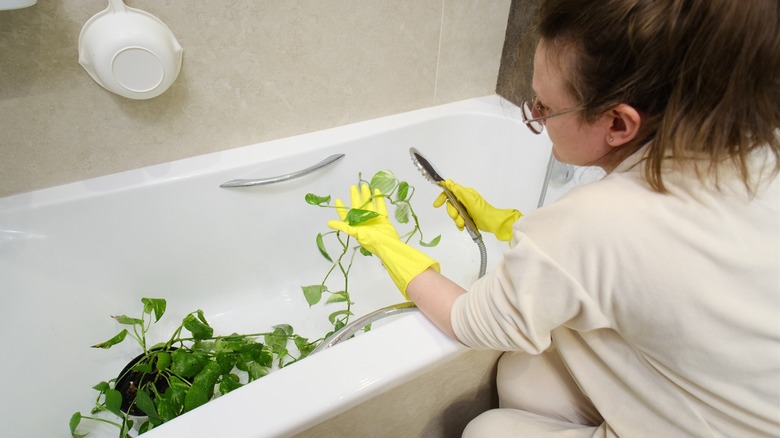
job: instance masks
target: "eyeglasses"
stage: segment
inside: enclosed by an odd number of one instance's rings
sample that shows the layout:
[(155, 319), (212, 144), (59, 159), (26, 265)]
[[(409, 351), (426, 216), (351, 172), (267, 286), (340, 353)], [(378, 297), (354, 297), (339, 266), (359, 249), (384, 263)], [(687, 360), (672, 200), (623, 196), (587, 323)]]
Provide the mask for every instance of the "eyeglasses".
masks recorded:
[(582, 110), (583, 106), (551, 114), (546, 114), (547, 108), (541, 104), (535, 95), (530, 103), (524, 99), (521, 105), (523, 123), (535, 134), (541, 134), (544, 129), (544, 120), (554, 117)]

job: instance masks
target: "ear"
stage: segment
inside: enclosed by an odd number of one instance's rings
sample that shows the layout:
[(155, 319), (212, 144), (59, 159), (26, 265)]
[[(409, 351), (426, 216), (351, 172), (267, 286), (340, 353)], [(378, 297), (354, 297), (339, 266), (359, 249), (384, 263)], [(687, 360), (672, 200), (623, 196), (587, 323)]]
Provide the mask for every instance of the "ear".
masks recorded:
[(628, 104), (620, 104), (608, 111), (607, 115), (611, 120), (611, 124), (609, 127), (606, 140), (611, 147), (620, 147), (633, 140), (638, 135), (641, 124), (641, 116), (637, 110)]

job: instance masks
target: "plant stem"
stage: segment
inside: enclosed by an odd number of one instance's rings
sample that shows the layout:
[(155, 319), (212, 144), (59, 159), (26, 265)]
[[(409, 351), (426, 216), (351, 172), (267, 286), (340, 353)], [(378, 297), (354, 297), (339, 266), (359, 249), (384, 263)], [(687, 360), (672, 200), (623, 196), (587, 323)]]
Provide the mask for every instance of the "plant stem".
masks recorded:
[[(231, 339), (236, 339), (243, 338), (241, 339), (252, 338), (256, 338), (261, 336), (270, 335), (274, 332), (262, 332), (260, 333), (246, 334), (236, 335), (232, 335), (214, 336), (206, 338), (200, 339), (202, 341), (209, 340)], [(176, 338), (176, 342), (192, 341), (196, 341), (198, 339), (192, 338)]]
[(86, 416), (82, 415), (80, 419), (84, 419), (101, 422), (105, 423), (110, 424), (120, 429), (122, 429), (123, 425), (109, 420), (97, 417)]

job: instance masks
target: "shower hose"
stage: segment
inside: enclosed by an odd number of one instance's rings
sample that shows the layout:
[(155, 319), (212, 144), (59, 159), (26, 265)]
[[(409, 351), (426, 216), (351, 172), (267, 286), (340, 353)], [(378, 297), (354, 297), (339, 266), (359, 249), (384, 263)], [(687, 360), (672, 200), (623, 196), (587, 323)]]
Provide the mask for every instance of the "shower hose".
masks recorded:
[[(406, 301), (382, 308), (356, 319), (345, 326), (327, 338), (317, 347), (311, 352), (314, 354), (329, 348), (345, 340), (350, 338), (367, 326), (377, 321), (388, 317), (419, 310), (413, 301)], [(487, 251), (481, 236), (473, 240), (479, 248), (480, 256), (480, 268), (478, 278), (484, 276), (487, 264)]]

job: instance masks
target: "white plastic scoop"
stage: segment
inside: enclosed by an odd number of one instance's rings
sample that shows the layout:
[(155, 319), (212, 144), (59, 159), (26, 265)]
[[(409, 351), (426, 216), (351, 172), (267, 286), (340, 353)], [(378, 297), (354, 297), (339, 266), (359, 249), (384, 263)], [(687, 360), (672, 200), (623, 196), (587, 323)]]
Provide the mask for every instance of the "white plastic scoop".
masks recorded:
[(79, 62), (94, 80), (109, 91), (131, 99), (148, 99), (160, 95), (172, 85), (180, 72), (183, 50), (170, 29), (158, 18), (144, 11), (128, 7), (120, 0), (108, 0), (108, 8), (90, 18), (82, 28), (79, 38)]

